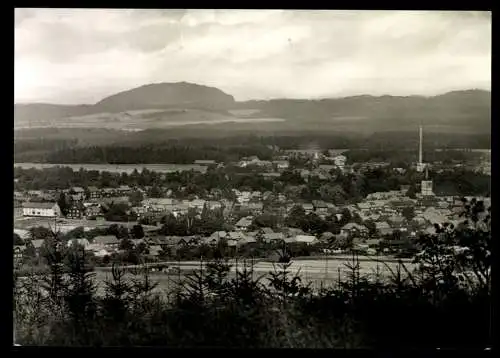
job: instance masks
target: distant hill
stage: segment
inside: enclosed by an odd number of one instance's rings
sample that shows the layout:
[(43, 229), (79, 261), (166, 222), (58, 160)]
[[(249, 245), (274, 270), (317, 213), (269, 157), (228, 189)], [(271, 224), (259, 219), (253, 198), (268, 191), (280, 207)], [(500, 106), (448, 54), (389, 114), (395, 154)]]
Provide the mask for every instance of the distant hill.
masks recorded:
[(110, 96), (98, 102), (95, 106), (103, 112), (117, 112), (135, 110), (175, 107), (215, 110), (225, 110), (234, 106), (234, 98), (227, 94), (216, 88), (198, 85), (184, 82), (178, 83), (165, 83), (149, 84)]
[[(179, 83), (164, 83), (150, 84), (115, 94), (105, 98), (93, 105), (68, 105), (46, 104), (14, 104), (14, 123), (16, 128), (32, 126), (43, 127), (70, 127), (81, 119), (77, 117), (99, 115), (99, 121), (96, 126), (105, 122), (108, 116), (111, 122), (117, 117), (115, 114), (131, 111), (171, 109), (169, 108), (188, 109), (197, 109), (211, 112), (216, 111), (226, 112), (226, 110), (234, 106), (234, 98), (216, 88), (183, 82)], [(126, 117), (133, 120), (138, 118), (132, 114), (125, 113)], [(82, 118), (81, 122), (85, 122), (88, 118)]]
[(410, 125), (425, 124), (447, 126), (471, 126), (478, 130), (490, 131), (491, 123), (491, 92), (481, 90), (467, 90), (465, 91), (456, 91), (432, 97), (414, 96), (403, 97), (395, 96), (381, 96), (377, 97), (368, 95), (329, 99), (312, 100), (278, 99), (266, 101), (258, 101), (238, 102), (237, 107), (248, 109), (259, 109), (261, 115), (290, 119), (310, 125), (320, 123), (326, 125), (333, 124), (337, 125), (344, 124), (354, 125), (358, 124), (362, 127), (369, 127), (375, 130), (385, 129), (390, 130), (400, 129)]
[(367, 95), (313, 100), (291, 99), (278, 99), (263, 101), (236, 102), (232, 96), (216, 88), (183, 82), (150, 84), (112, 95), (92, 105), (15, 104), (14, 123), (16, 129), (29, 127), (48, 128), (95, 128), (135, 130), (162, 129), (189, 125), (189, 130), (196, 128), (203, 130), (205, 124), (209, 124), (213, 131), (222, 130), (229, 134), (233, 131), (288, 132), (315, 130), (371, 133), (381, 131), (413, 130), (419, 124), (424, 124), (427, 130), (439, 132), (464, 132), (489, 133), (491, 129), (491, 95), (490, 91), (476, 90), (455, 91), (433, 97), (413, 96), (373, 96)]

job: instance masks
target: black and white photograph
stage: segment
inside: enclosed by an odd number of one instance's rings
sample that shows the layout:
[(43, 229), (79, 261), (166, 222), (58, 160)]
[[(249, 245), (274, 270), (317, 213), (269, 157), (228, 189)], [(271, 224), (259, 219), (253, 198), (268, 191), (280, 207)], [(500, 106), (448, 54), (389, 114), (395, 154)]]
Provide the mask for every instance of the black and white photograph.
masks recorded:
[(491, 109), (492, 11), (357, 10), (14, 8), (13, 347), (27, 347), (290, 348), (357, 349), (491, 349), (493, 343), (491, 265)]

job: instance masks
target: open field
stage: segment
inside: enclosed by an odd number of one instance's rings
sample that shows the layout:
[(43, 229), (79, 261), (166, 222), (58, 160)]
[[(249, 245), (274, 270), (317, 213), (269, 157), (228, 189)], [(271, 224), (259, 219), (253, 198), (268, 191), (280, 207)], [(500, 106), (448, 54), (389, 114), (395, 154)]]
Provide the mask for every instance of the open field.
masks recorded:
[(115, 173), (125, 173), (130, 174), (135, 170), (140, 172), (145, 168), (148, 170), (163, 173), (169, 173), (179, 171), (188, 171), (192, 170), (204, 173), (208, 168), (205, 166), (190, 164), (63, 164), (41, 163), (14, 163), (14, 167), (18, 167), (24, 169), (31, 169), (29, 168), (41, 169), (57, 167), (68, 167), (76, 171), (77, 171), (81, 168), (88, 171), (97, 171), (101, 172), (105, 171)]
[(237, 111), (229, 112), (222, 112), (194, 109), (174, 108), (169, 110), (155, 109), (133, 110), (115, 113), (109, 113), (105, 112), (88, 114), (80, 116), (73, 116), (41, 121), (15, 121), (15, 129), (43, 128), (93, 128), (112, 129), (130, 131), (139, 131), (147, 129), (152, 129), (169, 128), (177, 126), (200, 124), (243, 123), (274, 122), (282, 122), (286, 119), (278, 118), (247, 118), (249, 110), (245, 110), (241, 113)]
[[(331, 257), (327, 260), (305, 260), (293, 261), (288, 270), (292, 276), (296, 274), (306, 283), (310, 283), (313, 288), (327, 287), (338, 284), (339, 279), (345, 280), (348, 277), (349, 269), (346, 265), (351, 261), (344, 257), (339, 258)], [(184, 262), (166, 262), (165, 264), (170, 268), (180, 268), (178, 273), (167, 270), (164, 272), (153, 272), (149, 274), (151, 281), (158, 282), (157, 293), (167, 293), (176, 287), (178, 280), (187, 274), (205, 267), (198, 261), (186, 261)], [(396, 272), (398, 264), (390, 261), (386, 263), (371, 261), (359, 261), (360, 275), (366, 275), (371, 278), (375, 278), (377, 271), (382, 278), (390, 278), (391, 272)], [(253, 268), (253, 275), (255, 278), (262, 277), (266, 278), (271, 271), (280, 270), (279, 265), (268, 262), (255, 260)], [(95, 279), (99, 288), (99, 292), (104, 292), (104, 282), (112, 277), (110, 267), (104, 268), (96, 268), (95, 274)], [(249, 269), (251, 265), (249, 260), (246, 264), (242, 261), (238, 262), (237, 269), (233, 259), (229, 277), (234, 277), (237, 270), (241, 272), (246, 266)], [(414, 264), (407, 262), (403, 264), (410, 272), (415, 268)], [(407, 275), (402, 267), (402, 277)], [(133, 277), (133, 274), (127, 274), (128, 277)]]

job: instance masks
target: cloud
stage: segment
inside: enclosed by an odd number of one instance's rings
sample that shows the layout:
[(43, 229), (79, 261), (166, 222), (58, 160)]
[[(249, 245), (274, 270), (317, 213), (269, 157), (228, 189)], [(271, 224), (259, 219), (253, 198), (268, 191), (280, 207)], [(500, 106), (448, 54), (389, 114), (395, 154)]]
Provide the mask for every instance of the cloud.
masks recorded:
[(186, 81), (215, 86), (235, 96), (237, 100), (280, 97), (305, 98), (361, 94), (430, 95), (456, 89), (475, 87), (489, 89), (491, 84), (491, 12), (356, 11), (296, 10), (115, 10), (93, 9), (15, 9), (15, 101), (48, 101), (58, 103), (93, 103), (112, 93), (148, 83)]

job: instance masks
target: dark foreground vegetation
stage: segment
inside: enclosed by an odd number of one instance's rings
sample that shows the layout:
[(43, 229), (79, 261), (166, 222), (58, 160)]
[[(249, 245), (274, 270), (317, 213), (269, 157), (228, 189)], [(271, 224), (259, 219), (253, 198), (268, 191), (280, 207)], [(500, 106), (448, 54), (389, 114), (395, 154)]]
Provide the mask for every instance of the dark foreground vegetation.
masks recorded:
[(423, 251), (414, 258), (419, 268), (409, 273), (402, 264), (389, 280), (380, 279), (370, 280), (360, 275), (357, 258), (353, 256), (349, 277), (342, 282), (315, 292), (287, 271), (291, 260), (284, 251), (274, 271), (259, 280), (250, 266), (234, 277), (228, 275), (229, 267), (222, 256), (209, 264), (207, 269), (187, 276), (170, 297), (160, 297), (153, 292), (155, 285), (144, 271), (142, 279), (127, 279), (118, 267), (114, 267), (112, 280), (106, 283), (105, 295), (97, 295), (91, 272), (84, 265), (83, 251), (71, 250), (63, 257), (55, 239), (45, 255), (51, 273), (41, 278), (31, 275), (16, 277), (15, 296), (15, 327), (16, 343), (24, 345), (104, 346), (233, 347), (282, 347), (377, 348), (384, 347), (409, 348), (486, 347), (490, 345), (491, 267), (491, 236), (489, 211), (475, 201), (465, 205), (466, 225), (460, 228), (442, 227), (435, 235), (422, 238)]

